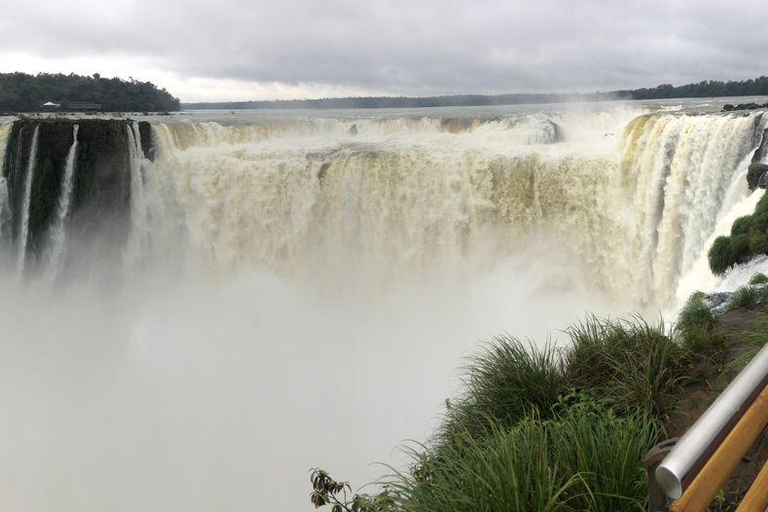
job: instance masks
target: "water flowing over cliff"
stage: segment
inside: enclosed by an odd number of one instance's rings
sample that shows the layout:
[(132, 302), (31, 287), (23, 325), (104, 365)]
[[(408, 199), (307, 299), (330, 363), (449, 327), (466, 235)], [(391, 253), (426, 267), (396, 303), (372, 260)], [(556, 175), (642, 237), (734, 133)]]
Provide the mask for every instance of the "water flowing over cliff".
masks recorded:
[[(440, 116), (325, 117), (306, 114), (126, 119), (25, 118), (0, 125), (0, 386), (4, 434), (0, 439), (0, 488), (7, 510), (245, 510), (257, 503), (266, 510), (305, 510), (308, 467), (319, 465), (356, 482), (370, 481), (382, 472), (369, 461), (391, 461), (392, 447), (407, 438), (424, 439), (443, 399), (451, 394), (451, 371), (480, 338), (502, 331), (543, 339), (542, 331), (564, 327), (589, 309), (600, 314), (669, 310), (696, 288), (711, 290), (745, 280), (743, 268), (718, 279), (709, 272), (705, 255), (712, 240), (757, 203), (746, 182), (746, 170), (763, 138), (766, 123), (761, 114), (691, 115), (617, 107), (606, 110)], [(40, 481), (52, 482), (43, 494)]]
[(228, 271), (242, 267), (293, 275), (334, 267), (369, 275), (373, 268), (384, 281), (453, 259), (484, 257), (489, 264), (541, 239), (553, 240), (586, 272), (593, 287), (647, 306), (666, 307), (673, 301), (678, 282), (703, 255), (719, 220), (748, 195), (743, 173), (763, 134), (762, 116), (643, 114), (622, 127), (620, 116), (597, 115), (548, 117), (540, 114), (498, 119), (389, 118), (361, 120), (315, 119), (227, 126), (212, 122), (140, 123), (128, 121), (72, 122), (19, 122), (5, 128), (4, 190), (0, 196), (5, 246), (18, 260), (4, 262), (21, 273), (30, 259), (61, 267), (66, 237), (80, 237), (70, 249), (82, 256), (78, 243), (100, 253), (108, 246), (101, 237), (120, 247), (109, 259), (114, 266), (172, 264)]

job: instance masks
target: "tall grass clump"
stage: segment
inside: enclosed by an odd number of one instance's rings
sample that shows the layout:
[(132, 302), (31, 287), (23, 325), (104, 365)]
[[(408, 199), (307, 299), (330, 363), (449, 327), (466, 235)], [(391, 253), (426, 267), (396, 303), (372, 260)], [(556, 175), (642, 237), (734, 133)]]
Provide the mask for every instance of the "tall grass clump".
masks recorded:
[(730, 371), (741, 371), (768, 342), (768, 314), (764, 314), (762, 318), (751, 328), (744, 332), (740, 332), (739, 336), (742, 341), (746, 342), (739, 356), (732, 361), (727, 369)]
[(747, 285), (740, 288), (734, 293), (729, 304), (729, 310), (742, 309), (756, 309), (761, 306), (768, 303), (768, 288), (760, 288), (756, 286)]
[(464, 394), (454, 403), (449, 405), (443, 435), (450, 436), (456, 431), (466, 431), (475, 436), (483, 436), (491, 425), (495, 427), (510, 427), (532, 413), (544, 418), (550, 415), (552, 407), (569, 388), (562, 367), (560, 354), (550, 342), (539, 348), (507, 335), (498, 336), (478, 354), (472, 357), (463, 369)]
[(714, 328), (717, 324), (717, 320), (710, 309), (703, 300), (704, 296), (703, 292), (695, 292), (689, 298), (680, 313), (675, 328), (680, 335), (686, 348), (693, 353), (700, 353), (705, 351), (712, 345)]
[(762, 273), (756, 273), (751, 279), (749, 283), (751, 285), (757, 285), (764, 284), (768, 283), (768, 276)]
[(639, 511), (645, 507), (647, 478), (642, 463), (647, 450), (658, 441), (660, 431), (655, 421), (643, 415), (636, 414), (620, 417), (600, 402), (588, 402), (558, 411), (550, 419), (542, 420), (533, 416), (520, 421), (510, 429), (491, 423), (488, 435), (481, 440), (467, 434), (460, 437), (451, 446), (435, 451), (425, 447), (410, 451), (416, 470), (409, 474), (399, 474), (390, 485), (403, 509), (414, 512), (589, 511)]
[[(550, 342), (538, 348), (510, 336), (497, 337), (463, 367), (464, 393), (448, 407), (443, 426), (428, 444), (406, 449), (413, 463), (408, 471), (394, 473), (385, 484), (386, 493), (366, 498), (355, 495), (354, 500), (377, 504), (363, 510), (382, 512), (441, 512), (584, 511), (605, 512), (638, 511), (646, 509), (647, 477), (642, 462), (649, 449), (660, 439), (674, 393), (681, 388), (690, 353), (674, 332), (668, 335), (663, 322), (651, 325), (638, 316), (623, 320), (601, 319), (591, 316), (567, 330), (573, 346), (559, 350)], [(315, 487), (315, 502), (332, 505), (339, 484)], [(712, 320), (693, 302), (682, 323), (706, 323)]]
[(592, 316), (568, 329), (568, 333), (572, 341), (572, 347), (565, 357), (567, 380), (578, 389), (592, 389), (613, 401), (617, 410), (630, 411), (637, 409), (654, 417), (663, 418), (670, 412), (670, 398), (681, 386), (688, 360), (688, 351), (667, 333), (663, 320), (653, 326), (638, 316), (624, 320), (607, 320)]

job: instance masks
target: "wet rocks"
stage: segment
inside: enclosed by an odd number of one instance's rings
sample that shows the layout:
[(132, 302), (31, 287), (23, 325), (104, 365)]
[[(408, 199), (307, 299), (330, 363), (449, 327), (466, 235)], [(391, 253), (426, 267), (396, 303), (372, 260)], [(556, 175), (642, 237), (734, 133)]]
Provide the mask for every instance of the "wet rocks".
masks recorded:
[(768, 173), (768, 164), (758, 163), (752, 163), (749, 167), (747, 175), (747, 180), (750, 190), (754, 190), (758, 188), (766, 188), (766, 176)]

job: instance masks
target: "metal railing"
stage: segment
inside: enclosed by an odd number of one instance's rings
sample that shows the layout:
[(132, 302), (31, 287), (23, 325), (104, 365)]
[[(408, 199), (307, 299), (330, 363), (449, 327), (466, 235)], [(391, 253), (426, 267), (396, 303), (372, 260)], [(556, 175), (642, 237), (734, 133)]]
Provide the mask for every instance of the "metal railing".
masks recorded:
[[(663, 492), (669, 500), (674, 500), (669, 507), (670, 512), (694, 512), (707, 510), (738, 467), (741, 461), (760, 436), (768, 423), (768, 346), (765, 346), (751, 361), (679, 440), (670, 440), (653, 448), (646, 460), (646, 467), (655, 467), (651, 487)], [(757, 477), (739, 507), (739, 511), (765, 511), (768, 506), (768, 464)], [(667, 501), (651, 495), (651, 511), (665, 510)], [(657, 461), (666, 455), (657, 466)]]

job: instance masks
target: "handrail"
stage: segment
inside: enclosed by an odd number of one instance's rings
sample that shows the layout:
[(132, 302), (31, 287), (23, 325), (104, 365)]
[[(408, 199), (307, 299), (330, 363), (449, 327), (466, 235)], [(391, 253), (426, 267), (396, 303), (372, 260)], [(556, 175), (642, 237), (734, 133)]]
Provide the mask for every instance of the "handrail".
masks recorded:
[(752, 405), (718, 448), (682, 495), (670, 508), (670, 512), (702, 512), (706, 510), (735, 471), (742, 459), (757, 440), (768, 423), (768, 388), (764, 388)]
[(655, 471), (656, 480), (661, 488), (669, 498), (676, 499), (681, 497), (684, 491), (693, 481), (712, 455), (754, 402), (756, 398), (768, 384), (768, 345), (766, 345), (726, 388), (707, 410), (682, 437)]

